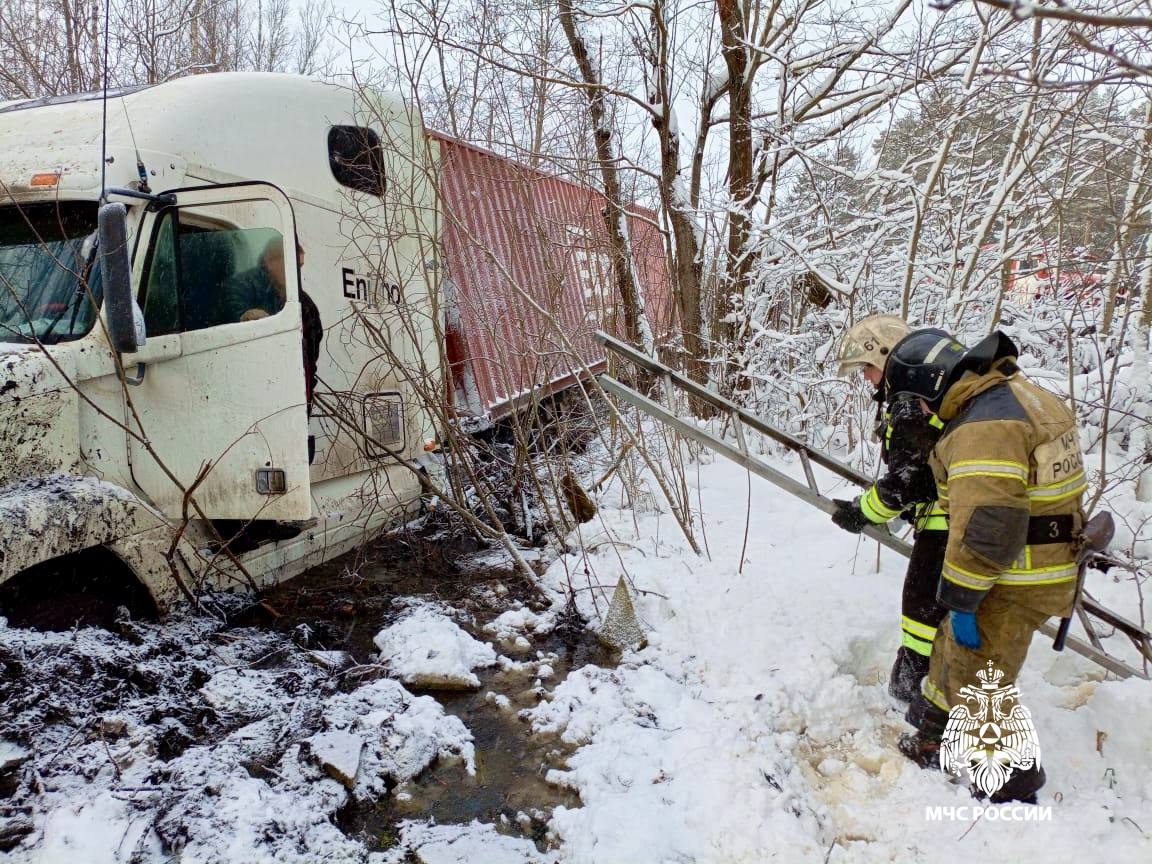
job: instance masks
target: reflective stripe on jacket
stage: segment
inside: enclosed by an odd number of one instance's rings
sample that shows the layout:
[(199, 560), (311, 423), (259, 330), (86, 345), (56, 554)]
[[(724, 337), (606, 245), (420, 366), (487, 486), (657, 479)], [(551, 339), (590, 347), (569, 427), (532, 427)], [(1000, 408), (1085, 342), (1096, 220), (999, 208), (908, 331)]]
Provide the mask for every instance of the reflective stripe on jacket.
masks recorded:
[(904, 614), (902, 618), (902, 625), (901, 642), (903, 646), (925, 657), (929, 657), (931, 653), (931, 648), (937, 632), (937, 628), (918, 621)]
[(948, 531), (948, 521), (947, 512), (938, 500), (919, 506), (916, 510), (914, 524), (916, 531)]
[[(1082, 500), (1087, 483), (1074, 415), (1062, 400), (1018, 374), (1014, 357), (1001, 357), (986, 374), (967, 373), (947, 392), (940, 414), (947, 426), (931, 457), (940, 503), (948, 512), (950, 533), (938, 599), (952, 610), (974, 611), (987, 591), (997, 585), (1030, 588), (1019, 602), (1056, 616), (1069, 611), (1077, 573), (1075, 545), (1071, 538), (1082, 524)], [(1075, 530), (1060, 535), (1058, 542), (1028, 544), (1029, 524), (1036, 516), (1065, 516), (1069, 513)]]

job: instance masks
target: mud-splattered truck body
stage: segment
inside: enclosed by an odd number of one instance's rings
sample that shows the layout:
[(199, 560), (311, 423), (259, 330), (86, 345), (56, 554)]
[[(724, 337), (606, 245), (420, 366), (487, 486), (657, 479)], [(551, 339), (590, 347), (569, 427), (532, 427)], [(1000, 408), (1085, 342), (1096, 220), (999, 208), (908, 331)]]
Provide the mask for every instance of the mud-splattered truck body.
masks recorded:
[[(105, 102), (96, 95), (4, 105), (0, 113), (0, 486), (0, 590), (33, 592), (61, 574), (115, 570), (143, 585), (161, 608), (207, 578), (228, 584), (285, 579), (345, 551), (372, 529), (419, 506), (419, 479), (399, 461), (419, 458), (436, 430), (413, 393), (413, 382), (441, 376), (435, 249), (436, 206), (421, 118), (396, 96), (360, 93), (289, 75), (201, 75), (149, 88), (116, 92)], [(101, 275), (95, 245), (103, 166), (106, 188), (140, 191), (142, 176), (154, 200), (111, 194), (126, 205), (132, 286), (146, 332), (144, 344), (115, 358), (100, 303)], [(239, 554), (242, 569), (214, 550), (211, 527), (254, 519), (299, 533)], [(282, 299), (272, 314), (234, 315), (222, 294), (248, 292), (279, 247), (283, 262)], [(324, 329), (315, 402), (308, 413), (301, 326), (300, 285), (316, 303)], [(305, 254), (300, 268), (294, 236)]]
[[(346, 551), (372, 531), (418, 508), (422, 488), (416, 472), (439, 423), (426, 406), (446, 402), (474, 428), (508, 414), (528, 396), (561, 390), (604, 361), (590, 334), (615, 324), (617, 308), (600, 193), (445, 136), (426, 133), (418, 113), (398, 97), (283, 75), (231, 73), (197, 76), (139, 89), (0, 105), (0, 615), (29, 598), (64, 607), (127, 592), (163, 607), (201, 584), (256, 586), (288, 578)], [(637, 209), (626, 220), (653, 327), (666, 329), (669, 305), (662, 239), (653, 213)], [(127, 253), (114, 268), (97, 243), (101, 188), (119, 206)], [(301, 290), (316, 304), (323, 326), (314, 397), (309, 399), (304, 367)], [(274, 270), (280, 287), (274, 308), (247, 310), (254, 288), (267, 299)], [(226, 556), (217, 541), (255, 519)], [(56, 585), (68, 586), (69, 600), (55, 604)], [(127, 304), (129, 348), (119, 337)]]

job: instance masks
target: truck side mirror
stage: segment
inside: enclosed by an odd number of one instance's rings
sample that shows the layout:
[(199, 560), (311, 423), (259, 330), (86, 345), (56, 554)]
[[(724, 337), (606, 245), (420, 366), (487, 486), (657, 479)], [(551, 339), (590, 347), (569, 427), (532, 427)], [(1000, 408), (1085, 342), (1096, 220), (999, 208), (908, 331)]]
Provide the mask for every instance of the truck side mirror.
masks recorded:
[(127, 236), (127, 210), (124, 204), (116, 202), (102, 205), (98, 212), (98, 235), (103, 293), (107, 325), (112, 346), (118, 353), (133, 353), (144, 343), (138, 328), (136, 306), (133, 296), (131, 282), (131, 267)]

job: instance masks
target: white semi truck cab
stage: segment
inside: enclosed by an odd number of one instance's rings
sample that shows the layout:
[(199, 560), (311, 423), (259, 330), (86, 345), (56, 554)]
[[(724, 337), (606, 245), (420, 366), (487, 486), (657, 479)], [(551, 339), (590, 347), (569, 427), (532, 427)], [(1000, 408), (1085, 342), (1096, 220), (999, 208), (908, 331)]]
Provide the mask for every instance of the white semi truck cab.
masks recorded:
[[(419, 115), (399, 97), (347, 89), (288, 75), (233, 73), (195, 76), (147, 88), (25, 102), (0, 105), (0, 611), (21, 621), (26, 606), (49, 606), (65, 624), (88, 604), (101, 610), (133, 598), (163, 608), (199, 585), (258, 585), (288, 578), (346, 551), (372, 531), (419, 506), (420, 479), (407, 467), (437, 435), (416, 391), (439, 386), (442, 378), (442, 316), (436, 287), (437, 209), (428, 144)], [(220, 553), (218, 532), (252, 523), (279, 527), (235, 556)], [(314, 303), (323, 327), (313, 395), (306, 371), (308, 300)], [(114, 204), (101, 210), (103, 189)]]

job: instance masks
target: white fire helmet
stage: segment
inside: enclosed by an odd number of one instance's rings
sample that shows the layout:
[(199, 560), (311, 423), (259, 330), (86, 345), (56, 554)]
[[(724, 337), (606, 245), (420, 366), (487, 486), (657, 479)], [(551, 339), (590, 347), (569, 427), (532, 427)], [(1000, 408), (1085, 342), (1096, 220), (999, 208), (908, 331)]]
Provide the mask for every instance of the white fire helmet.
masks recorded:
[(838, 356), (839, 362), (838, 375), (842, 376), (868, 365), (874, 366), (882, 371), (886, 364), (888, 356), (898, 342), (912, 332), (912, 328), (898, 315), (873, 315), (859, 321), (846, 331), (842, 339)]

